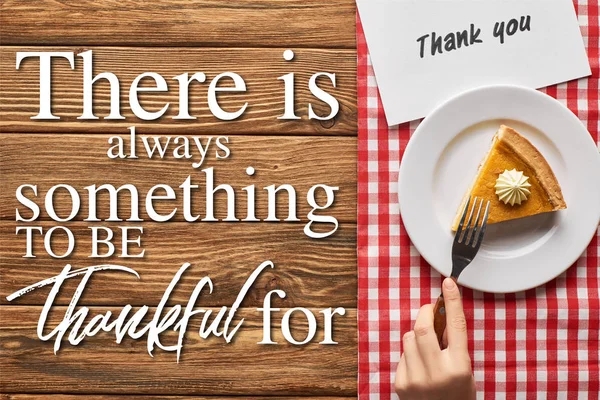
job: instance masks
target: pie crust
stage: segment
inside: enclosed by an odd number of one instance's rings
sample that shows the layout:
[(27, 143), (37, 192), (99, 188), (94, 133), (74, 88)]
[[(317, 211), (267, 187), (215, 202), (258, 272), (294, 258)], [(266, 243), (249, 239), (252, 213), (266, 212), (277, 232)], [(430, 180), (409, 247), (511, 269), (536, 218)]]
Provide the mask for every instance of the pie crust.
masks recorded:
[[(477, 175), (463, 199), (452, 224), (452, 229), (456, 230), (466, 202), (469, 196), (480, 182), (483, 174), (485, 174), (487, 164), (496, 160), (489, 160), (495, 154), (494, 150), (501, 144), (502, 151), (511, 153), (511, 157), (517, 157), (522, 164), (526, 166), (530, 174), (534, 175), (533, 181), (537, 183), (543, 192), (537, 194), (540, 202), (547, 202), (543, 210), (537, 210), (525, 215), (515, 212), (512, 217), (513, 210), (518, 210), (518, 204), (513, 208), (500, 205), (493, 188), (486, 188), (486, 200), (490, 200), (491, 204), (490, 213), (494, 212), (493, 207), (502, 212), (501, 220), (495, 221), (492, 217), (488, 223), (501, 222), (507, 220), (519, 218), (544, 212), (556, 211), (567, 207), (564, 200), (560, 186), (550, 166), (538, 149), (529, 141), (513, 129), (502, 124), (493, 139), (490, 150), (480, 165)], [(506, 169), (513, 169), (508, 165)]]

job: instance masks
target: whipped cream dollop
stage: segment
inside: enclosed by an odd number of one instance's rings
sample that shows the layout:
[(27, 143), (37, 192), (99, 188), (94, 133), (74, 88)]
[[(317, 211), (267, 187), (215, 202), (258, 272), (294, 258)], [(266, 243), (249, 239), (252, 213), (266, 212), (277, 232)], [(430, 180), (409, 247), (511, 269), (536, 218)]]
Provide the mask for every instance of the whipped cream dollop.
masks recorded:
[(498, 178), (495, 185), (496, 193), (501, 201), (514, 207), (515, 203), (519, 205), (523, 202), (527, 200), (527, 196), (531, 194), (528, 188), (532, 185), (527, 181), (530, 177), (524, 176), (523, 171), (511, 170), (505, 170)]

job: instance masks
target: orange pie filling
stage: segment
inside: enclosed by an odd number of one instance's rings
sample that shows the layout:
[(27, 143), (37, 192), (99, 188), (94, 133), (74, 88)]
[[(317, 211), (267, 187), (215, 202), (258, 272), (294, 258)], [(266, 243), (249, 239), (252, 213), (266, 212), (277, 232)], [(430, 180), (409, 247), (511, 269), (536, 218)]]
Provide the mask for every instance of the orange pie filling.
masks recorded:
[[(560, 187), (550, 167), (539, 151), (526, 139), (512, 129), (503, 125), (494, 137), (492, 147), (481, 165), (477, 175), (470, 189), (466, 194), (458, 211), (452, 226), (455, 231), (457, 227), (466, 201), (469, 195), (485, 201), (490, 201), (490, 207), (488, 221), (491, 224), (566, 208)], [(504, 171), (514, 169), (522, 172), (528, 179), (530, 193), (522, 203), (512, 205), (501, 201), (496, 193), (495, 185), (498, 178)]]

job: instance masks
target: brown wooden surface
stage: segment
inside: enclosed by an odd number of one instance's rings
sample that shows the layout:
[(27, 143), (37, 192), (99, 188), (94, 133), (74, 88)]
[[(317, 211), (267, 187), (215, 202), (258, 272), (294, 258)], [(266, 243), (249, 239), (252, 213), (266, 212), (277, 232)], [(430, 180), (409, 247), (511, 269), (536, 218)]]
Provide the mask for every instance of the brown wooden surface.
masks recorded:
[[(281, 56), (285, 48), (212, 48), (68, 47), (51, 46), (52, 51), (69, 51), (77, 53), (93, 49), (94, 73), (112, 72), (119, 78), (121, 94), (121, 111), (126, 120), (105, 120), (101, 118), (109, 115), (109, 82), (101, 79), (95, 86), (94, 111), (99, 120), (77, 120), (82, 113), (82, 75), (83, 63), (81, 57), (76, 57), (76, 68), (72, 71), (67, 60), (56, 60), (53, 64), (53, 112), (60, 120), (30, 120), (39, 112), (39, 61), (34, 59), (24, 59), (19, 70), (15, 69), (16, 51), (50, 51), (47, 47), (8, 46), (0, 48), (0, 72), (4, 78), (0, 90), (0, 129), (4, 132), (112, 132), (126, 134), (129, 126), (136, 125), (140, 132), (180, 134), (238, 133), (249, 134), (331, 134), (356, 135), (356, 55), (354, 50), (310, 49), (297, 49), (295, 59), (289, 63)], [(211, 79), (224, 72), (236, 72), (246, 81), (247, 93), (223, 93), (218, 96), (219, 103), (225, 110), (236, 111), (248, 101), (248, 107), (240, 118), (234, 121), (222, 121), (213, 116), (207, 106), (207, 90)], [(139, 101), (149, 111), (157, 111), (170, 102), (169, 110), (158, 120), (144, 121), (135, 117), (129, 108), (129, 86), (138, 75), (149, 71), (161, 74), (167, 81), (169, 92), (142, 93)], [(335, 119), (327, 121), (309, 120), (307, 108), (310, 102), (318, 115), (327, 116), (330, 111), (328, 106), (314, 97), (308, 89), (308, 80), (316, 72), (336, 73), (336, 88), (327, 80), (319, 81), (322, 88), (327, 90), (340, 102), (340, 111)], [(178, 81), (171, 78), (186, 73), (205, 72), (208, 82), (190, 84), (190, 114), (197, 120), (172, 120), (178, 113)], [(276, 78), (294, 71), (296, 84), (296, 115), (303, 118), (295, 121), (277, 119), (284, 113), (284, 82)]]
[[(272, 400), (276, 397), (270, 396), (201, 396), (186, 395), (176, 396), (130, 395), (91, 395), (47, 394), (1, 394), (0, 399), (5, 400), (42, 400), (46, 399), (51, 400), (78, 400), (82, 399), (91, 400), (108, 400), (112, 399), (123, 400), (158, 400), (162, 399), (175, 400), (183, 400), (192, 398), (198, 400), (223, 400), (227, 399), (246, 400)], [(344, 397), (334, 396), (317, 397), (311, 396), (311, 400), (343, 400), (356, 397)], [(297, 400), (307, 398), (304, 396), (277, 396), (276, 399), (287, 400)]]
[[(262, 315), (254, 309), (240, 309), (236, 315), (246, 320), (232, 343), (227, 345), (222, 338), (201, 339), (197, 334), (199, 323), (192, 318), (184, 344), (184, 351), (180, 362), (176, 365), (176, 354), (155, 350), (153, 359), (147, 354), (145, 341), (126, 339), (119, 345), (115, 344), (114, 334), (99, 334), (78, 347), (72, 347), (66, 342), (56, 356), (52, 353), (53, 342), (40, 342), (35, 334), (40, 307), (0, 306), (3, 324), (0, 330), (0, 345), (3, 361), (2, 374), (19, 378), (2, 382), (3, 392), (59, 392), (157, 394), (179, 394), (194, 393), (212, 395), (246, 395), (250, 393), (258, 395), (354, 395), (356, 391), (356, 312), (351, 309), (345, 317), (337, 316), (333, 338), (340, 344), (327, 346), (317, 344), (322, 338), (322, 320), (314, 341), (304, 346), (296, 346), (285, 342), (281, 334), (279, 321), (285, 310), (273, 314), (272, 338), (278, 345), (257, 345), (262, 339)], [(303, 320), (297, 323), (292, 319), (293, 332), (299, 340), (306, 336)], [(59, 322), (66, 307), (55, 308), (51, 324)], [(175, 344), (177, 334), (169, 332), (164, 340), (165, 344)], [(100, 312), (108, 309), (93, 307), (91, 312)]]
[[(143, 224), (145, 232), (142, 241), (147, 254), (141, 259), (88, 258), (91, 252), (89, 223), (68, 224), (78, 241), (74, 255), (64, 259), (53, 259), (43, 251), (43, 239), (36, 239), (35, 260), (24, 258), (25, 246), (23, 235), (16, 236), (14, 222), (1, 222), (0, 226), (2, 270), (0, 269), (1, 304), (27, 304), (43, 305), (51, 287), (36, 290), (10, 303), (5, 297), (21, 288), (58, 274), (68, 262), (76, 269), (108, 262), (133, 267), (141, 276), (141, 280), (127, 274), (112, 273), (98, 274), (88, 286), (89, 290), (83, 297), (82, 304), (121, 305), (157, 305), (172, 277), (186, 261), (192, 264), (172, 295), (170, 304), (185, 304), (197, 282), (208, 274), (214, 283), (214, 293), (202, 295), (202, 304), (209, 306), (232, 305), (243, 284), (254, 269), (265, 260), (271, 260), (276, 268), (263, 271), (242, 305), (249, 307), (260, 307), (267, 291), (282, 289), (288, 294), (285, 299), (273, 299), (273, 305), (281, 307), (313, 307), (328, 306), (356, 308), (356, 224), (345, 222), (332, 238), (322, 242), (306, 237), (301, 224), (286, 224), (282, 225), (262, 223), (255, 226), (249, 223), (218, 223), (208, 224), (166, 223)], [(63, 292), (56, 303), (67, 305), (79, 280), (65, 283)], [(61, 235), (53, 243), (58, 254), (67, 248), (65, 237)], [(117, 251), (120, 251), (120, 234), (115, 230)], [(44, 231), (55, 224), (43, 223)], [(106, 224), (116, 228), (117, 224)]]
[[(310, 1), (286, 0), (167, 0), (153, 1), (129, 0), (35, 1), (0, 0), (0, 173), (0, 392), (2, 400), (143, 398), (256, 399), (279, 398), (338, 399), (356, 397), (357, 351), (356, 306), (356, 137), (357, 129), (355, 25), (355, 0)], [(176, 189), (188, 175), (203, 189), (203, 168), (215, 167), (216, 183), (228, 183), (236, 189), (237, 217), (245, 217), (245, 194), (241, 188), (254, 183), (257, 189), (256, 216), (265, 218), (266, 200), (261, 187), (288, 183), (296, 187), (299, 223), (184, 223), (180, 211), (170, 223), (142, 222), (145, 259), (90, 259), (89, 225), (114, 227), (133, 223), (85, 223), (87, 197), (82, 195), (82, 212), (69, 225), (78, 240), (74, 256), (60, 260), (45, 255), (36, 239), (37, 259), (24, 259), (24, 237), (15, 235), (16, 186), (26, 183), (37, 184), (41, 198), (53, 184), (72, 184), (81, 194), (87, 185), (135, 183), (140, 193), (141, 211), (147, 189), (161, 182)], [(174, 353), (155, 350), (153, 359), (147, 353), (145, 340), (126, 339), (119, 346), (111, 333), (99, 334), (75, 348), (66, 342), (55, 356), (50, 342), (41, 342), (36, 336), (37, 319), (50, 288), (38, 289), (11, 303), (5, 299), (13, 291), (56, 274), (68, 262), (77, 268), (108, 261), (132, 267), (141, 274), (141, 282), (113, 273), (93, 277), (79, 304), (95, 311), (118, 310), (126, 304), (155, 306), (176, 271), (186, 261), (192, 265), (170, 298), (169, 306), (186, 302), (195, 283), (208, 274), (215, 285), (212, 295), (203, 295), (198, 307), (230, 306), (246, 278), (260, 262), (271, 259), (276, 268), (262, 273), (237, 314), (247, 319), (233, 343), (227, 344), (220, 338), (200, 339), (197, 333), (199, 319), (192, 318), (179, 364)], [(76, 120), (82, 112), (81, 58), (76, 57), (76, 70), (70, 70), (63, 59), (53, 63), (53, 111), (60, 121), (31, 121), (39, 109), (38, 62), (30, 59), (15, 70), (16, 51), (53, 51), (94, 51), (94, 74), (111, 71), (120, 79), (121, 111), (126, 120), (112, 121), (101, 119), (108, 114), (108, 84), (103, 80), (95, 85), (94, 109), (99, 121)], [(109, 160), (106, 155), (108, 137), (118, 135), (128, 140), (128, 127), (136, 125), (138, 136), (229, 136), (231, 157), (220, 162), (209, 156), (200, 169), (192, 169), (190, 160), (165, 159)], [(317, 183), (339, 186), (335, 203), (327, 212), (340, 220), (340, 230), (328, 239), (312, 240), (302, 233), (307, 213), (306, 190)], [(219, 103), (229, 111), (249, 102), (245, 115), (233, 122), (218, 121), (207, 108), (206, 93), (211, 78), (225, 71), (237, 72), (246, 81), (248, 92), (219, 95)], [(135, 76), (148, 71), (158, 72), (168, 81), (169, 93), (141, 94), (142, 105), (152, 112), (171, 102), (169, 112), (159, 120), (144, 122), (133, 116), (128, 104), (128, 89)], [(306, 346), (295, 346), (282, 340), (279, 322), (287, 307), (310, 307), (318, 318), (317, 338)], [(310, 102), (318, 114), (328, 114), (329, 108), (310, 94), (306, 83), (315, 72), (336, 73), (336, 89), (324, 80), (318, 83), (340, 102), (340, 111), (333, 121), (307, 120), (307, 107)], [(273, 336), (280, 342), (277, 346), (258, 345), (262, 335), (262, 315), (256, 311), (268, 291), (273, 289), (286, 290), (287, 298), (273, 302), (283, 310), (273, 314)], [(207, 83), (190, 85), (190, 112), (197, 120), (179, 121), (170, 118), (178, 113), (178, 84), (172, 77), (184, 73), (205, 72)], [(283, 82), (276, 78), (294, 71), (297, 121), (278, 120), (283, 111)], [(320, 309), (345, 306), (346, 316), (335, 316), (334, 337), (339, 345), (318, 345), (323, 329)], [(76, 282), (68, 282), (57, 300), (48, 329), (60, 319)], [(292, 320), (292, 333), (299, 338), (307, 330), (301, 318)], [(56, 226), (43, 211), (39, 221), (19, 225)], [(109, 212), (101, 194), (99, 198), (99, 216), (104, 219)], [(283, 61), (282, 52), (290, 47), (296, 53), (293, 62)], [(216, 216), (223, 219), (222, 196), (216, 196)], [(192, 204), (203, 215), (203, 190)], [(159, 212), (180, 205), (178, 201), (157, 206)], [(249, 165), (257, 169), (251, 179), (244, 172)], [(64, 239), (56, 238), (53, 245), (64, 246)], [(56, 208), (60, 215), (66, 211), (65, 205)], [(280, 200), (278, 215), (286, 211)]]
[(355, 2), (347, 0), (168, 0), (152, 1), (150, 5), (145, 0), (127, 1), (108, 0), (100, 1), (88, 0), (68, 1), (38, 0), (34, 1), (4, 0), (1, 3), (0, 32), (4, 44), (87, 45), (101, 44), (145, 46), (185, 46), (256, 47), (275, 46), (345, 48), (355, 48)]
[[(75, 219), (84, 220), (88, 214), (87, 185), (112, 184), (117, 188), (124, 184), (134, 183), (139, 193), (140, 218), (148, 219), (144, 206), (146, 192), (156, 184), (168, 184), (181, 196), (179, 187), (189, 175), (200, 188), (194, 192), (193, 211), (203, 217), (205, 213), (204, 169), (214, 167), (215, 186), (221, 183), (230, 184), (236, 191), (236, 215), (240, 220), (246, 217), (247, 194), (241, 188), (254, 184), (256, 189), (256, 218), (267, 218), (267, 197), (264, 187), (271, 185), (292, 184), (296, 190), (298, 218), (306, 222), (306, 215), (311, 209), (306, 199), (307, 192), (315, 183), (339, 187), (334, 205), (321, 213), (328, 213), (343, 221), (356, 221), (356, 138), (329, 137), (233, 136), (229, 137), (231, 157), (222, 161), (214, 158), (214, 146), (201, 168), (193, 169), (191, 163), (199, 160), (197, 153), (192, 160), (173, 158), (172, 152), (163, 159), (148, 159), (139, 138), (137, 144), (138, 159), (110, 160), (105, 153), (112, 145), (108, 144), (109, 135), (45, 135), (3, 134), (0, 149), (0, 166), (3, 176), (0, 185), (0, 218), (14, 221), (17, 206), (24, 215), (31, 216), (15, 199), (15, 191), (22, 183), (38, 184), (38, 204), (42, 205), (46, 192), (56, 184), (69, 184), (79, 191), (82, 201), (80, 213)], [(180, 208), (172, 220), (183, 221), (181, 199), (156, 201), (156, 211), (167, 214), (175, 207)], [(56, 211), (59, 216), (68, 216), (71, 206), (68, 193), (63, 190), (57, 192), (55, 197)], [(225, 193), (219, 192), (215, 196), (215, 217), (221, 219), (227, 216)], [(98, 194), (98, 218), (109, 218), (108, 195)], [(285, 194), (280, 201), (278, 218), (287, 218), (287, 199)], [(123, 219), (130, 218), (130, 199), (128, 194), (123, 196), (125, 210), (121, 213)], [(251, 165), (257, 170), (252, 178), (244, 171)], [(45, 210), (39, 218), (49, 219)], [(121, 135), (127, 140), (129, 135)]]

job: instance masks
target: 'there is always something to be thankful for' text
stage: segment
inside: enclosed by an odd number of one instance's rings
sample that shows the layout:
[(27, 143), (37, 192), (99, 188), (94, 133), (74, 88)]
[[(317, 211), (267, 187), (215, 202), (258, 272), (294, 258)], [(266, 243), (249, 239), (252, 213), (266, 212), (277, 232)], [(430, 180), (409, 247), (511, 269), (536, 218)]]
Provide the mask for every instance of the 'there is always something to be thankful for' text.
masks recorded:
[[(226, 160), (233, 151), (228, 136), (210, 137), (156, 137), (139, 136), (134, 125), (125, 136), (113, 136), (108, 141), (106, 154), (108, 159), (169, 158), (191, 160), (191, 173), (176, 189), (167, 184), (157, 184), (141, 195), (134, 182), (117, 187), (105, 182), (78, 189), (67, 184), (54, 185), (43, 193), (35, 182), (24, 182), (15, 190), (17, 233), (26, 241), (24, 256), (35, 262), (34, 241), (41, 240), (46, 253), (54, 259), (67, 258), (73, 253), (77, 239), (67, 225), (56, 225), (46, 230), (35, 224), (43, 210), (53, 222), (59, 224), (71, 221), (79, 214), (82, 202), (87, 200), (88, 212), (84, 221), (90, 224), (92, 250), (90, 259), (145, 257), (142, 241), (144, 228), (129, 223), (146, 221), (167, 222), (180, 212), (186, 222), (279, 222), (277, 202), (287, 197), (287, 217), (282, 221), (299, 221), (296, 208), (297, 196), (295, 188), (289, 184), (265, 186), (261, 192), (252, 183), (242, 188), (247, 199), (243, 218), (239, 218), (236, 206), (236, 193), (240, 190), (225, 183), (218, 183), (214, 167), (201, 169), (206, 158), (214, 156), (218, 160)], [(244, 319), (237, 320), (236, 311), (260, 273), (275, 264), (267, 260), (254, 269), (242, 287), (234, 303), (217, 311), (195, 307), (199, 297), (213, 291), (213, 283), (208, 275), (198, 281), (185, 306), (177, 304), (165, 310), (170, 294), (190, 264), (184, 261), (167, 288), (150, 321), (146, 322), (151, 307), (145, 305), (136, 311), (128, 303), (117, 316), (109, 311), (92, 316), (88, 307), (77, 305), (92, 275), (111, 270), (140, 277), (136, 271), (124, 265), (105, 263), (74, 269), (68, 263), (60, 274), (27, 286), (6, 297), (11, 301), (41, 287), (52, 286), (38, 321), (37, 334), (41, 341), (55, 340), (54, 351), (58, 352), (65, 337), (73, 346), (102, 331), (113, 331), (118, 344), (127, 336), (136, 339), (146, 337), (149, 355), (156, 347), (168, 351), (176, 351), (179, 360), (189, 320), (196, 315), (201, 315), (200, 337), (218, 336), (229, 343), (243, 325)], [(46, 51), (42, 52), (16, 52), (16, 69), (32, 67), (23, 60), (39, 60), (39, 111), (32, 120), (52, 120), (61, 118), (52, 113), (52, 61), (66, 60), (73, 69), (75, 53)], [(338, 187), (317, 183), (306, 192), (306, 200), (311, 209), (306, 216), (308, 221), (304, 226), (304, 234), (314, 239), (326, 238), (337, 231), (339, 224), (334, 216), (321, 214), (333, 205)], [(93, 85), (101, 79), (110, 83), (110, 112), (104, 120), (122, 120), (119, 77), (110, 72), (93, 74), (93, 55), (91, 50), (76, 55), (83, 60), (83, 108), (80, 120), (100, 119), (93, 111)], [(223, 121), (231, 121), (241, 117), (249, 103), (234, 111), (226, 111), (219, 104), (217, 93), (226, 92), (243, 94), (247, 89), (244, 79), (234, 72), (224, 72), (212, 78), (207, 91), (207, 104), (212, 115)], [(141, 120), (150, 121), (160, 119), (171, 105), (166, 103), (160, 111), (147, 111), (139, 101), (138, 94), (144, 92), (163, 92), (169, 90), (166, 79), (155, 72), (145, 72), (137, 76), (129, 87), (129, 104), (131, 111)], [(286, 341), (296, 345), (308, 344), (316, 335), (318, 317), (309, 309), (297, 307), (286, 311), (281, 322), (282, 334)], [(335, 117), (339, 110), (339, 102), (316, 83), (319, 77), (328, 78), (332, 87), (336, 87), (336, 74), (318, 71), (310, 77), (308, 86), (316, 101), (325, 103), (331, 109), (328, 115), (317, 115), (311, 103), (307, 105), (309, 119), (328, 120)], [(81, 279), (61, 322), (47, 333), (47, 317), (64, 282), (71, 279)], [(206, 83), (206, 74), (185, 72), (173, 78), (179, 85), (179, 113), (174, 119), (188, 120), (197, 118), (190, 114), (188, 95), (190, 84)], [(283, 298), (287, 293), (276, 288), (265, 295), (262, 308), (257, 309), (263, 320), (263, 337), (259, 344), (277, 344), (271, 337), (271, 313), (279, 309), (270, 307), (273, 295)], [(292, 72), (277, 78), (283, 82), (284, 109), (279, 119), (296, 120), (294, 92), (295, 76)], [(321, 310), (325, 339), (320, 344), (337, 344), (333, 338), (334, 315), (345, 315), (345, 309), (340, 307)], [(297, 340), (290, 330), (290, 319), (294, 313), (304, 314), (309, 332), (302, 340)], [(219, 191), (225, 195), (226, 218), (215, 218), (215, 195)], [(69, 215), (58, 215), (54, 194), (61, 192), (69, 201)], [(256, 218), (255, 200), (262, 192), (267, 198), (267, 218)], [(101, 218), (97, 215), (99, 195), (108, 196), (110, 215)], [(179, 331), (177, 343), (168, 345), (161, 342), (161, 334), (169, 330)], [(192, 199), (203, 195), (205, 207), (203, 214), (192, 211)], [(156, 211), (156, 203), (175, 200), (179, 204), (168, 212)], [(67, 237), (66, 249), (55, 250), (52, 238), (55, 234)], [(114, 230), (120, 230), (121, 242), (119, 255), (113, 242)], [(127, 225), (109, 228), (100, 223), (128, 221)], [(250, 180), (256, 171), (253, 166), (248, 166), (244, 172)], [(128, 193), (128, 207), (124, 207), (119, 193)], [(290, 49), (282, 55), (289, 62), (295, 56)], [(147, 219), (140, 218), (139, 204), (141, 199)], [(143, 153), (135, 151), (138, 140), (143, 146)], [(128, 219), (118, 214), (128, 208)], [(140, 84), (151, 80), (154, 86)], [(324, 193), (325, 201), (317, 198)]]

